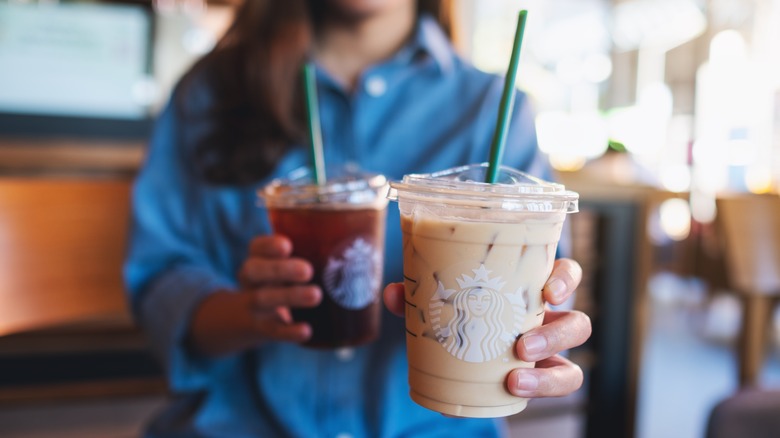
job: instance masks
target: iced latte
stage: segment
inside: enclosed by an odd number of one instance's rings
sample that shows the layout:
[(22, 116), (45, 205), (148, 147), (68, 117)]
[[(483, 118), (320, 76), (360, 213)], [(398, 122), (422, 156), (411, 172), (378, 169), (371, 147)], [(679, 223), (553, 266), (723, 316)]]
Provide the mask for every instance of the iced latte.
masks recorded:
[(392, 183), (391, 199), (399, 201), (403, 239), (407, 343), (411, 397), (420, 405), (449, 415), (471, 417), (495, 417), (511, 415), (524, 409), (528, 400), (510, 395), (505, 384), (506, 376), (514, 368), (535, 366), (517, 359), (513, 347), (519, 336), (542, 323), (544, 308), (541, 291), (551, 272), (565, 216), (577, 210), (577, 195), (556, 184), (549, 183), (508, 168), (502, 168), (499, 184), (484, 184), (484, 165), (474, 165), (426, 175), (407, 175), (401, 183)]

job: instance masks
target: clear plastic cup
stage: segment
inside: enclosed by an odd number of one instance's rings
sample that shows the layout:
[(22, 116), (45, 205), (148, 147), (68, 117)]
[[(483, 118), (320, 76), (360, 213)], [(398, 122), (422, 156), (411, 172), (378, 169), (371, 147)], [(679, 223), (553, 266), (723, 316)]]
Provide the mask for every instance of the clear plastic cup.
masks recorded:
[(519, 336), (542, 323), (544, 312), (542, 289), (551, 272), (565, 216), (578, 210), (578, 194), (564, 189), (563, 185), (547, 182), (507, 167), (501, 167), (497, 185), (484, 183), (487, 164), (475, 164), (430, 174), (406, 175), (401, 182), (391, 183), (389, 198), (399, 203), (403, 236), (407, 345), (410, 391), (413, 400), (424, 407), (449, 415), (467, 417), (498, 417), (512, 415), (525, 409), (528, 400), (511, 395), (506, 388), (506, 377), (512, 369), (536, 365), (518, 359), (513, 349)]
[(299, 169), (286, 178), (275, 180), (261, 190), (259, 194), (267, 208), (274, 232), (290, 238), (293, 245), (293, 256), (308, 260), (314, 268), (313, 282), (321, 287), (324, 300), (314, 309), (292, 309), (293, 320), (308, 322), (312, 328), (312, 338), (303, 345), (320, 348), (333, 348), (365, 344), (375, 339), (380, 331), (381, 302), (379, 298), (382, 276), (387, 198), (387, 179), (381, 175), (360, 172), (355, 168), (330, 169), (327, 184), (315, 185), (308, 169)]

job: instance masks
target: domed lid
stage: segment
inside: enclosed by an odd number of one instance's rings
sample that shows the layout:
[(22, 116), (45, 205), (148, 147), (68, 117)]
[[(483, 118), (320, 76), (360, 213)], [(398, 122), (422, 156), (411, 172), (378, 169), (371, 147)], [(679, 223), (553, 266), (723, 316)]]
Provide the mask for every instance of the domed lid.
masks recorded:
[(360, 171), (356, 166), (344, 166), (329, 169), (328, 178), (325, 184), (317, 185), (314, 181), (311, 170), (307, 167), (300, 168), (290, 173), (289, 177), (276, 179), (258, 191), (259, 196), (266, 206), (280, 208), (287, 208), (305, 206), (314, 207), (325, 204), (340, 204), (346, 207), (370, 204), (380, 206), (388, 201), (384, 198), (387, 188), (387, 179), (382, 175)]
[(401, 182), (391, 182), (388, 198), (394, 201), (405, 200), (416, 202), (451, 205), (461, 207), (471, 206), (476, 208), (527, 211), (573, 213), (578, 211), (578, 193), (567, 191), (563, 185), (546, 181), (506, 166), (501, 166), (496, 184), (484, 183), (488, 166), (487, 162), (458, 167), (428, 174), (414, 174), (406, 175)]

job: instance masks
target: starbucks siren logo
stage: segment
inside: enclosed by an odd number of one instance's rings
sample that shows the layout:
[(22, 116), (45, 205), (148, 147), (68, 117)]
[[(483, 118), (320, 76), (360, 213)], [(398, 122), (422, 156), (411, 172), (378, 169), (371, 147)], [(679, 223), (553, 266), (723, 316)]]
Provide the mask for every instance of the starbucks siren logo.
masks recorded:
[[(488, 269), (481, 263), (478, 269), (472, 269), (473, 277), (464, 274), (456, 280), (460, 290), (447, 289), (441, 280), (429, 304), (429, 313), (434, 332), (439, 342), (450, 354), (464, 361), (477, 363), (492, 360), (504, 354), (513, 344), (520, 332), (522, 320), (527, 310), (527, 304), (520, 289), (515, 293), (502, 293), (505, 283), (500, 276), (490, 278)], [(452, 306), (449, 319), (442, 321), (445, 306)], [(511, 327), (504, 322), (512, 320)]]
[(374, 301), (377, 292), (380, 286), (380, 277), (379, 272), (381, 260), (381, 256), (376, 248), (362, 238), (358, 238), (346, 249), (340, 257), (330, 257), (324, 272), (324, 280), (325, 292), (337, 303), (345, 308), (355, 310), (364, 308)]

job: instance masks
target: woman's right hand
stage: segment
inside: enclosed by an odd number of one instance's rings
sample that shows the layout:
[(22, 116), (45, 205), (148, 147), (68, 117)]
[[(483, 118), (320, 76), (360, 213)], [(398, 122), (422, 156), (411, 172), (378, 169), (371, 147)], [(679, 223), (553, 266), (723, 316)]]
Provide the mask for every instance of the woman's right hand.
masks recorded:
[(291, 257), (292, 243), (286, 237), (275, 235), (257, 237), (251, 243), (248, 257), (244, 262), (239, 272), (240, 292), (220, 291), (209, 295), (195, 308), (189, 330), (189, 344), (196, 352), (208, 356), (222, 356), (254, 347), (266, 341), (304, 342), (311, 337), (311, 328), (308, 324), (292, 322), (290, 308), (316, 307), (322, 299), (322, 294), (318, 286), (308, 284), (313, 275), (313, 269), (308, 261)]

